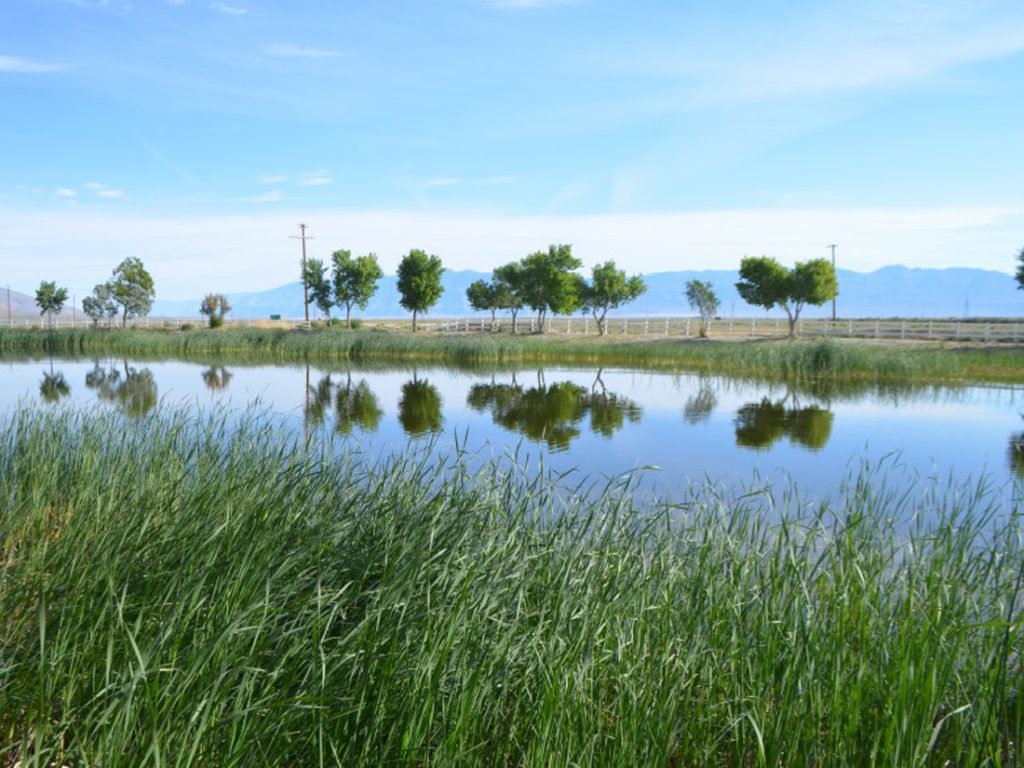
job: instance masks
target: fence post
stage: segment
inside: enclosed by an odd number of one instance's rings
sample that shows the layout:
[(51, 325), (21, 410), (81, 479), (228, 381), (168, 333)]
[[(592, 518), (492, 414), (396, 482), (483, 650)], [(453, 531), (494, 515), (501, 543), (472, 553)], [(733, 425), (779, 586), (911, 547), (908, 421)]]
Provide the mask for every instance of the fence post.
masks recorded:
[(628, 333), (628, 319), (624, 318), (623, 321), (623, 325), (622, 332), (624, 335)]
[(688, 337), (690, 332), (690, 320), (688, 317), (685, 322), (684, 337)]
[(665, 323), (664, 335), (668, 337), (669, 331), (669, 320), (670, 319), (666, 318)]
[(585, 320), (584, 335), (589, 334), (589, 318), (588, 316)]
[(644, 325), (644, 336), (648, 335), (649, 323), (649, 319), (645, 318)]
[(571, 328), (572, 318), (568, 316), (567, 321), (567, 328), (566, 333), (567, 335), (571, 335)]
[(780, 332), (780, 328), (781, 322), (780, 318), (776, 317), (774, 326), (775, 334), (777, 336)]
[(906, 321), (901, 321), (901, 325), (900, 336), (901, 340), (905, 339), (906, 333)]

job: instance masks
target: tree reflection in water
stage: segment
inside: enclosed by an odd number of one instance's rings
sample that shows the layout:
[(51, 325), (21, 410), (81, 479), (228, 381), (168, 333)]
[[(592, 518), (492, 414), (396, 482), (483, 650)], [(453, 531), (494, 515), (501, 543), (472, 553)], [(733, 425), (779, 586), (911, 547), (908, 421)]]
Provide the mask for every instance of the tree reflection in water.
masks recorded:
[(1010, 436), (1007, 454), (1009, 467), (1012, 473), (1018, 478), (1024, 479), (1024, 432), (1018, 432)]
[(406, 433), (413, 437), (420, 437), (440, 431), (442, 426), (442, 399), (437, 389), (425, 379), (419, 380), (414, 372), (413, 379), (403, 385), (398, 407), (398, 419)]
[(227, 389), (233, 376), (231, 372), (223, 366), (211, 366), (201, 373), (202, 380), (207, 388), (212, 391), (219, 391)]
[(609, 437), (624, 426), (625, 422), (636, 423), (640, 421), (642, 412), (639, 406), (629, 399), (607, 391), (599, 373), (591, 390), (569, 381), (559, 382), (549, 385), (544, 382), (542, 373), (538, 371), (538, 386), (526, 387), (515, 382), (507, 384), (478, 384), (471, 386), (466, 403), (477, 412), (489, 411), (495, 423), (511, 431), (519, 432), (535, 442), (544, 442), (554, 451), (565, 450), (580, 433), (578, 425), (589, 413), (591, 431)]
[(144, 415), (154, 408), (158, 399), (158, 388), (151, 371), (147, 368), (137, 369), (129, 366), (125, 359), (120, 367), (115, 363), (105, 364), (95, 361), (93, 370), (87, 373), (85, 379), (86, 387), (95, 391), (98, 398), (102, 401), (113, 403), (128, 416), (138, 417)]
[(342, 383), (334, 382), (331, 374), (324, 374), (315, 385), (311, 385), (307, 369), (306, 397), (304, 411), (307, 426), (316, 427), (324, 423), (330, 410), (333, 408), (334, 428), (339, 434), (349, 435), (356, 426), (365, 432), (376, 431), (383, 414), (376, 397), (364, 378), (354, 385), (350, 373), (346, 375), (346, 380)]
[(62, 372), (53, 373), (52, 369), (49, 373), (44, 372), (43, 379), (39, 386), (40, 397), (46, 402), (52, 404), (58, 403), (61, 399), (70, 395), (71, 389)]
[(758, 403), (748, 403), (740, 408), (735, 419), (735, 438), (738, 446), (756, 449), (766, 449), (784, 436), (788, 436), (791, 442), (799, 444), (816, 451), (824, 447), (831, 435), (833, 415), (830, 410), (817, 405), (801, 407), (796, 403), (787, 406), (788, 397), (780, 401), (772, 401), (765, 397)]
[(684, 419), (688, 424), (695, 425), (708, 421), (718, 401), (716, 393), (709, 380), (702, 377), (696, 394), (689, 397), (684, 405), (683, 413)]

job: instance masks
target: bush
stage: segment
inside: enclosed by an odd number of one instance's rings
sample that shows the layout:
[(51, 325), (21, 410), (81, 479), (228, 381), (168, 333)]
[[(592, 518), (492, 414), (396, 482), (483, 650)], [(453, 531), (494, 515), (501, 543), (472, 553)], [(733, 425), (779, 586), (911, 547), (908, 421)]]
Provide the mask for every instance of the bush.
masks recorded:
[(354, 330), (359, 330), (363, 325), (363, 321), (359, 319), (351, 319), (351, 328)]
[(219, 328), (223, 326), (224, 320), (223, 316), (214, 314), (209, 317), (209, 328), (214, 329)]
[(190, 331), (194, 329), (194, 324), (190, 322), (185, 322), (187, 323), (183, 323), (178, 327), (182, 331)]

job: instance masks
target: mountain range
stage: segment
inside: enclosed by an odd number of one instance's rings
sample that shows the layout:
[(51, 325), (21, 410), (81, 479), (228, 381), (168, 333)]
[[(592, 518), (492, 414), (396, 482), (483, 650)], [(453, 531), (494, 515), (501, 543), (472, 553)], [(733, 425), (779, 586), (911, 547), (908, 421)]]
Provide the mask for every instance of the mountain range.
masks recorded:
[[(837, 270), (840, 289), (837, 314), (841, 317), (1012, 317), (1022, 315), (1024, 299), (1013, 276), (1002, 272), (969, 268), (927, 269), (890, 266), (869, 273)], [(734, 287), (739, 275), (735, 270), (662, 271), (643, 275), (648, 289), (638, 300), (617, 311), (618, 315), (680, 316), (692, 314), (683, 294), (688, 280), (697, 279), (710, 282), (720, 299), (720, 316), (763, 316), (767, 313), (742, 301)], [(227, 294), (233, 309), (229, 316), (238, 319), (265, 318), (274, 313), (288, 318), (303, 317), (302, 284), (296, 282), (259, 292)], [(469, 284), (478, 279), (490, 279), (490, 272), (446, 270), (443, 276), (444, 293), (427, 317), (462, 317), (475, 314), (469, 307), (465, 293)], [(403, 316), (394, 275), (385, 275), (365, 311), (355, 310), (354, 316), (374, 318)], [(197, 318), (200, 296), (183, 300), (156, 300), (152, 317)], [(32, 296), (11, 290), (11, 314), (19, 319), (39, 316)], [(825, 317), (831, 315), (831, 304), (805, 308), (804, 317)], [(6, 296), (0, 291), (0, 323), (6, 316)], [(311, 317), (320, 315), (311, 305)], [(70, 317), (69, 307), (61, 317)], [(782, 314), (774, 310), (769, 316)]]

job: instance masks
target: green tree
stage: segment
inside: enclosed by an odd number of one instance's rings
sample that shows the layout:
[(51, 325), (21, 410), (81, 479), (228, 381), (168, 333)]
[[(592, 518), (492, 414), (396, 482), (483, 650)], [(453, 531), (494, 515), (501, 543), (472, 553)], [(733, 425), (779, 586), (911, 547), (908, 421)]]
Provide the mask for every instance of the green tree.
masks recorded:
[(231, 306), (226, 296), (220, 293), (208, 293), (204, 298), (201, 303), (199, 312), (208, 317), (208, 323), (210, 328), (217, 328), (223, 325), (225, 315), (231, 310)]
[(100, 400), (113, 403), (129, 416), (138, 417), (144, 415), (154, 408), (158, 401), (158, 388), (151, 371), (147, 368), (139, 370), (128, 366), (127, 360), (123, 362), (123, 373), (113, 364), (103, 368), (97, 360), (92, 371), (86, 374), (85, 383), (87, 388), (95, 390)]
[(578, 309), (582, 298), (580, 294), (580, 278), (572, 272), (582, 266), (582, 262), (571, 254), (571, 245), (567, 244), (549, 245), (548, 251), (537, 251), (522, 259), (523, 277), (522, 292), (524, 303), (538, 313), (539, 332), (544, 333), (548, 312), (556, 314), (570, 314)]
[(67, 382), (62, 372), (51, 372), (44, 372), (44, 376), (39, 388), (41, 397), (45, 402), (53, 404), (58, 403), (61, 399), (70, 395), (71, 391), (70, 386)]
[(496, 320), (496, 313), (498, 309), (499, 290), (496, 283), (478, 279), (469, 285), (466, 291), (467, 299), (472, 309), (476, 311), (489, 311), (491, 315), (491, 330), (493, 331)]
[(211, 366), (201, 373), (201, 378), (208, 389), (212, 392), (220, 391), (227, 389), (233, 376), (232, 372), (223, 366)]
[(331, 310), (334, 305), (332, 286), (327, 276), (327, 271), (321, 259), (310, 258), (305, 261), (303, 278), (307, 287), (309, 299), (315, 304), (322, 314), (326, 316), (329, 322)]
[(376, 430), (383, 415), (383, 411), (379, 406), (377, 399), (364, 378), (357, 384), (353, 386), (350, 377), (346, 385), (338, 388), (335, 398), (335, 425), (336, 431), (342, 434), (350, 434), (354, 426), (358, 426), (363, 432), (372, 432)]
[(417, 318), (419, 312), (425, 312), (436, 303), (442, 294), (441, 276), (444, 270), (441, 260), (437, 255), (428, 255), (424, 250), (412, 249), (400, 262), (397, 272), (397, 287), (401, 297), (400, 303), (403, 308), (413, 313), (413, 332), (417, 331)]
[(597, 323), (599, 334), (603, 337), (607, 332), (606, 317), (609, 310), (633, 301), (646, 291), (646, 286), (641, 276), (635, 275), (627, 278), (625, 271), (617, 268), (614, 261), (609, 260), (592, 268), (592, 281), (588, 284), (584, 281), (580, 290), (583, 307), (592, 313)]
[(699, 312), (700, 318), (700, 326), (699, 335), (706, 338), (709, 334), (711, 320), (717, 313), (720, 302), (710, 282), (693, 279), (687, 283), (685, 294), (691, 308)]
[(1024, 289), (1024, 247), (1022, 247), (1016, 256), (1017, 264), (1017, 268), (1015, 274), (1015, 278), (1018, 283), (1018, 289)]
[(37, 305), (40, 309), (40, 314), (46, 316), (48, 326), (52, 326), (54, 315), (59, 314), (68, 298), (68, 292), (66, 288), (58, 287), (56, 283), (51, 281), (42, 281), (36, 291), (35, 300)]
[(123, 327), (129, 318), (148, 315), (155, 295), (154, 281), (138, 257), (127, 257), (116, 267), (108, 284), (111, 300), (120, 307)]
[(492, 278), (495, 289), (495, 303), (498, 309), (510, 312), (512, 319), (512, 334), (515, 335), (517, 328), (517, 317), (525, 303), (524, 296), (524, 289), (526, 278), (526, 274), (521, 262), (513, 262), (496, 268), (493, 272)]
[(377, 289), (379, 281), (383, 274), (375, 254), (371, 253), (353, 259), (349, 250), (337, 250), (332, 255), (333, 287), (337, 305), (346, 307), (346, 324), (351, 329), (351, 311), (355, 305), (364, 310)]
[(739, 294), (748, 303), (768, 309), (779, 306), (786, 312), (789, 322), (789, 334), (792, 338), (796, 333), (796, 324), (801, 311), (806, 304), (821, 305), (838, 295), (838, 285), (834, 268), (828, 260), (823, 258), (799, 263), (791, 270), (785, 268), (772, 258), (764, 257), (746, 257), (741, 261), (740, 280), (736, 285)]
[(96, 285), (92, 294), (84, 298), (82, 304), (83, 310), (97, 327), (102, 322), (109, 324), (118, 313), (118, 306), (112, 299), (110, 282)]
[(788, 435), (791, 443), (800, 444), (814, 451), (822, 449), (831, 435), (833, 416), (832, 411), (819, 406), (797, 407), (787, 407), (785, 401), (773, 402), (764, 397), (760, 403), (747, 403), (738, 410), (735, 422), (736, 445), (760, 450), (768, 448), (781, 437)]

